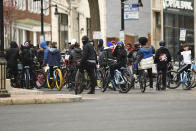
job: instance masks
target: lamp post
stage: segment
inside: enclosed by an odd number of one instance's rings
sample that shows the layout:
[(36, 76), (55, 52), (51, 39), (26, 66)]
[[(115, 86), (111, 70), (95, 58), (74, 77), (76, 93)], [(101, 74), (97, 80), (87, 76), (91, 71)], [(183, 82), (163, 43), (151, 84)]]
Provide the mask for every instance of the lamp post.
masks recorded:
[(60, 14), (58, 12), (57, 5), (49, 5), (49, 7), (45, 9), (43, 7), (43, 0), (33, 0), (36, 1), (40, 1), (41, 3), (41, 32), (40, 41), (44, 41), (45, 40), (44, 29), (44, 10), (46, 10), (50, 8), (51, 7), (56, 7), (55, 10), (55, 15), (56, 15)]
[(0, 97), (10, 97), (10, 95), (7, 90), (6, 87), (6, 67), (7, 63), (5, 59), (4, 52), (4, 23), (3, 8), (3, 0), (0, 0)]

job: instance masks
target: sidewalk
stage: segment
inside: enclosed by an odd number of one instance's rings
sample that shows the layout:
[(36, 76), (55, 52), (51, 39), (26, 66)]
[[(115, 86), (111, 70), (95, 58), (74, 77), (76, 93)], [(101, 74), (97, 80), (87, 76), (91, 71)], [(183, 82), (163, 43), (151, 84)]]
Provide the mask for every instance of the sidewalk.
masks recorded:
[(81, 98), (83, 97), (69, 94), (44, 94), (44, 92), (36, 90), (31, 90), (15, 88), (13, 88), (9, 91), (11, 95), (11, 97), (5, 98), (0, 98), (0, 105), (12, 105), (29, 104), (46, 104), (63, 103), (79, 102), (83, 99)]

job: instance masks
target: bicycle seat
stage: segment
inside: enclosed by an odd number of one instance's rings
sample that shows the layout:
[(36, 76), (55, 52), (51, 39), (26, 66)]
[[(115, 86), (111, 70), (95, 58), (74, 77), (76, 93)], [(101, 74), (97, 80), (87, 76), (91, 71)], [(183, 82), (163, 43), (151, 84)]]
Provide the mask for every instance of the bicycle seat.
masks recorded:
[(54, 66), (53, 69), (58, 69), (58, 66)]
[(25, 69), (29, 69), (31, 67), (29, 66), (24, 66)]
[(120, 70), (126, 70), (126, 67), (121, 67)]

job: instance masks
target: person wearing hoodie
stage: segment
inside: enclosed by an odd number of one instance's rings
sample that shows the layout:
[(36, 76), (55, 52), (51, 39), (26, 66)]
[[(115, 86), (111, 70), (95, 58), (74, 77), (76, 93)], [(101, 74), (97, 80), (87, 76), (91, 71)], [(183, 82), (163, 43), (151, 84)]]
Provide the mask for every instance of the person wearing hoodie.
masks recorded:
[(91, 86), (90, 84), (91, 88), (89, 92), (87, 93), (89, 94), (95, 94), (95, 87), (97, 84), (97, 82), (95, 74), (97, 59), (96, 51), (95, 50), (93, 46), (89, 43), (89, 39), (88, 36), (84, 36), (82, 37), (83, 49), (83, 53), (79, 68), (81, 73), (85, 69), (86, 69), (91, 81)]
[(44, 50), (44, 55), (43, 64), (45, 67), (48, 63), (47, 62), (48, 53), (50, 49), (51, 48), (47, 45), (46, 41), (42, 41), (40, 44), (40, 45)]
[(19, 59), (19, 51), (17, 43), (15, 41), (11, 41), (10, 46), (10, 47), (6, 52), (5, 59), (6, 57), (7, 63), (7, 67), (10, 74), (8, 74), (14, 77), (14, 81), (16, 82), (17, 72), (17, 59)]
[(161, 72), (162, 70), (162, 85), (163, 85), (162, 89), (159, 88), (161, 87), (158, 87), (158, 84), (156, 85), (158, 90), (162, 90), (166, 90), (166, 78), (167, 70), (169, 62), (171, 62), (171, 56), (169, 51), (165, 46), (165, 44), (166, 46), (165, 41), (160, 41), (159, 43), (160, 47), (156, 52), (155, 56), (154, 63), (157, 64), (157, 79), (159, 75), (160, 70)]
[(56, 66), (60, 67), (60, 63), (61, 57), (60, 51), (56, 48), (56, 44), (54, 42), (50, 45), (52, 46), (49, 50), (46, 61), (50, 68), (50, 74), (54, 73), (53, 72), (53, 67)]
[[(155, 53), (154, 47), (150, 45), (150, 46), (147, 45), (148, 39), (145, 37), (140, 37), (139, 40), (140, 45), (141, 43), (141, 47), (138, 52), (137, 55), (136, 62), (135, 60), (134, 65), (138, 65), (142, 60), (147, 60), (148, 58), (152, 58), (154, 53)], [(148, 72), (148, 76), (150, 81), (150, 88), (153, 89), (153, 78), (152, 69), (152, 65), (154, 61), (152, 60), (150, 63), (149, 61), (145, 64), (145, 68), (146, 68)]]
[(120, 69), (122, 67), (126, 67), (127, 57), (127, 53), (125, 49), (124, 50), (124, 45), (122, 41), (118, 41), (120, 42), (117, 42), (117, 45), (113, 53), (113, 57), (116, 58), (117, 62), (117, 63), (112, 64), (110, 67), (111, 80), (114, 80), (114, 70), (116, 69)]

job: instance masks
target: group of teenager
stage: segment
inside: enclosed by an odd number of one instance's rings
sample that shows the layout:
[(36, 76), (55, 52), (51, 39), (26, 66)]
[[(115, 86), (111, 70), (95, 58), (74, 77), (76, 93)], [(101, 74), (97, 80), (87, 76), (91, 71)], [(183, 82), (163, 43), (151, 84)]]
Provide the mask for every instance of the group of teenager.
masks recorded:
[[(82, 39), (83, 49), (81, 49), (79, 43), (73, 38), (69, 44), (69, 59), (70, 67), (78, 68), (81, 73), (86, 70), (89, 76), (91, 81), (90, 90), (87, 94), (94, 94), (96, 85), (97, 85), (96, 72), (95, 73), (98, 64), (101, 67), (107, 66), (111, 59), (115, 59), (117, 62), (110, 64), (111, 81), (114, 81), (114, 70), (122, 67), (126, 67), (127, 63), (133, 64), (133, 73), (137, 75), (141, 65), (144, 63), (142, 68), (147, 70), (150, 83), (150, 88), (153, 88), (153, 81), (152, 64), (156, 64), (158, 76), (160, 71), (161, 71), (163, 75), (162, 80), (163, 87), (161, 90), (166, 90), (166, 74), (168, 69), (168, 65), (171, 61), (171, 56), (169, 51), (166, 47), (166, 43), (164, 41), (160, 41), (159, 45), (160, 45), (159, 49), (155, 50), (153, 46), (148, 44), (148, 39), (145, 37), (140, 37), (137, 42), (133, 45), (129, 44), (125, 45), (121, 40), (117, 42), (113, 41), (107, 43), (107, 47), (104, 47), (104, 43), (102, 39), (98, 40), (98, 45), (95, 50), (94, 42), (89, 40), (88, 36), (83, 36)], [(35, 49), (32, 44), (28, 41), (26, 42), (19, 48), (15, 41), (12, 41), (9, 48), (6, 53), (7, 65), (15, 79), (17, 75), (17, 59), (21, 60), (24, 66), (30, 66), (30, 69), (33, 76), (34, 68), (33, 57), (37, 56), (39, 60), (42, 67), (49, 66), (52, 73), (53, 67), (54, 66), (60, 67), (61, 54), (57, 47), (57, 43), (53, 42), (48, 42), (44, 41), (40, 42), (40, 49)], [(193, 57), (193, 53), (190, 48), (188, 44), (184, 44), (183, 49), (179, 51), (178, 55), (180, 55), (184, 64), (178, 71), (181, 72), (190, 68), (191, 64), (191, 58)], [(32, 79), (36, 79), (35, 77)]]

